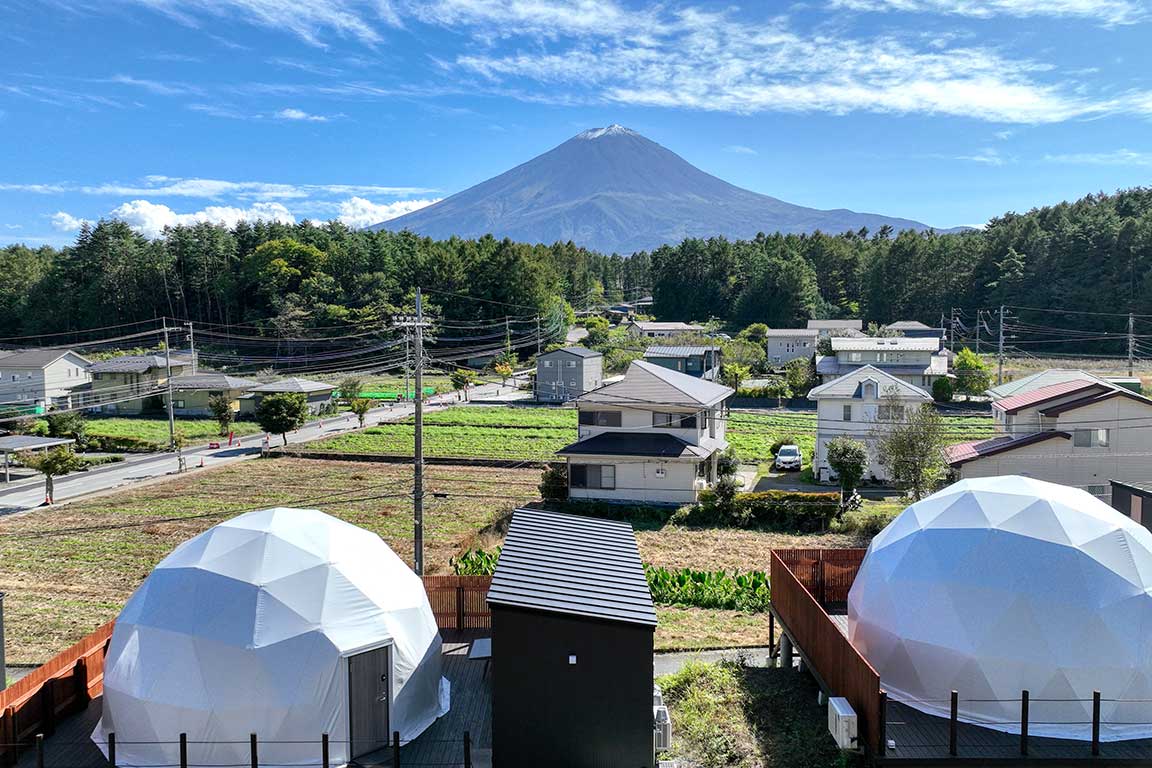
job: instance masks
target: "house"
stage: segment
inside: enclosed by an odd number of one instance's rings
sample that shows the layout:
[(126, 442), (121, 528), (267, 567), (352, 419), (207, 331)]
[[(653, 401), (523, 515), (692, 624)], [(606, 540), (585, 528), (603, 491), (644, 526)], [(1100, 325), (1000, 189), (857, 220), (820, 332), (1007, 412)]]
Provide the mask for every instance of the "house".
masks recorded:
[(717, 346), (648, 346), (643, 355), (644, 360), (694, 377), (715, 380), (718, 374), (721, 358), (721, 348)]
[(639, 321), (634, 320), (623, 324), (631, 336), (645, 338), (666, 338), (689, 334), (702, 334), (705, 330), (705, 326), (678, 322)]
[(655, 768), (652, 654), (656, 614), (633, 530), (628, 523), (537, 510), (519, 509), (514, 512), (487, 597), (492, 619), (492, 764), (499, 766), (618, 766)]
[(817, 330), (822, 339), (833, 335), (848, 336), (863, 336), (863, 331), (862, 319), (836, 319), (834, 320), (807, 320), (807, 330)]
[(1110, 480), (1111, 492), (1111, 506), (1137, 523), (1152, 530), (1152, 482), (1145, 481), (1137, 482), (1123, 482), (1115, 480)]
[(1152, 450), (1152, 400), (1106, 381), (1071, 379), (999, 399), (991, 404), (997, 435), (948, 447), (947, 460), (956, 479), (1014, 474), (1080, 488), (1107, 500), (1111, 493), (1109, 481), (1140, 482), (1148, 479), (1148, 458)]
[[(213, 397), (224, 395), (229, 399), (233, 412), (240, 412), (240, 398), (260, 383), (254, 381), (235, 377), (220, 373), (198, 373), (173, 376), (171, 386), (174, 393), (173, 402), (173, 410), (176, 415), (187, 416), (213, 416), (209, 403)], [(164, 402), (167, 403), (167, 392), (164, 392)]]
[[(167, 381), (168, 357), (162, 354), (118, 356), (92, 364), (89, 368), (92, 384), (88, 402), (98, 411), (124, 415), (137, 415), (143, 412), (151, 405), (161, 407), (162, 403), (159, 398)], [(172, 377), (180, 376), (194, 364), (192, 358), (172, 356), (170, 361)], [(158, 398), (150, 404), (146, 401), (150, 397)]]
[(936, 379), (948, 376), (948, 354), (940, 350), (939, 339), (895, 337), (868, 337), (858, 338), (832, 337), (830, 341), (832, 348), (832, 355), (818, 356), (816, 366), (817, 373), (823, 382), (829, 382), (861, 366), (869, 365), (880, 369), (912, 385), (929, 390)]
[(278, 381), (253, 387), (239, 398), (239, 412), (241, 416), (253, 415), (261, 400), (267, 395), (288, 393), (305, 395), (310, 413), (319, 414), (331, 403), (333, 392), (337, 389), (335, 385), (294, 377), (290, 377)]
[(729, 446), (725, 439), (726, 401), (733, 393), (733, 389), (644, 361), (633, 361), (623, 379), (582, 395), (576, 400), (578, 411), (578, 440), (557, 452), (567, 459), (570, 498), (681, 504), (695, 502), (699, 491), (712, 485), (717, 478), (716, 465), (718, 455)]
[(901, 336), (908, 338), (931, 338), (940, 341), (944, 338), (944, 331), (940, 328), (935, 328), (918, 321), (910, 321), (905, 320), (891, 323), (885, 326), (886, 330), (898, 333)]
[(884, 482), (890, 479), (887, 469), (876, 460), (875, 438), (884, 423), (902, 418), (904, 409), (915, 407), (933, 400), (927, 391), (872, 365), (863, 365), (829, 382), (812, 389), (807, 397), (817, 402), (817, 436), (812, 464), (814, 476), (822, 483), (835, 478), (827, 459), (827, 444), (836, 437), (849, 437), (864, 442), (869, 448), (869, 465), (864, 477)]
[(806, 329), (769, 329), (766, 334), (766, 361), (772, 365), (784, 365), (796, 359), (811, 359), (816, 353), (817, 341), (821, 331), (813, 328)]
[(602, 353), (579, 346), (569, 346), (537, 356), (535, 390), (537, 400), (545, 402), (566, 402), (584, 393), (600, 387), (603, 382), (603, 357)]
[(90, 383), (91, 379), (88, 369), (90, 362), (79, 354), (67, 349), (25, 349), (21, 350), (0, 350), (0, 405), (6, 408), (27, 408), (34, 413), (40, 413), (55, 404), (71, 408), (70, 397), (73, 391)]
[(1055, 384), (1059, 384), (1069, 381), (1090, 382), (1108, 384), (1109, 380), (1080, 369), (1047, 369), (1012, 381), (1008, 381), (986, 390), (986, 394), (994, 401), (1011, 396), (1028, 392)]

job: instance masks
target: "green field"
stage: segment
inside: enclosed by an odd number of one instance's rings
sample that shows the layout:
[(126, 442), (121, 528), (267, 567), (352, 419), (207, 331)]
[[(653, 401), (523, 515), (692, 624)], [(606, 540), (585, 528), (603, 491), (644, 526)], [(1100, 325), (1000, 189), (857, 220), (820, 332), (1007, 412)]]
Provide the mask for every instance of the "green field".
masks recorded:
[[(87, 433), (93, 436), (126, 437), (147, 441), (160, 445), (167, 445), (169, 437), (168, 419), (156, 418), (94, 418), (87, 421)], [(215, 439), (219, 436), (219, 425), (214, 419), (179, 419), (175, 420), (177, 429), (182, 432), (192, 445)], [(261, 431), (256, 422), (241, 421), (232, 423), (230, 429), (240, 436), (256, 434)]]

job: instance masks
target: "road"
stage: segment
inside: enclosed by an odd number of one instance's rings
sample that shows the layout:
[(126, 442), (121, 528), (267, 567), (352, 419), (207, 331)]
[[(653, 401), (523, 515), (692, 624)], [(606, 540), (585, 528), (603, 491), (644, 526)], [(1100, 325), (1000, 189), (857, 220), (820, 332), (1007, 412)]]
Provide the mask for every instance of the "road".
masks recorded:
[[(86, 472), (75, 473), (55, 479), (53, 500), (57, 503), (96, 493), (177, 473), (177, 457), (171, 453), (128, 454), (125, 461), (94, 468)], [(183, 449), (188, 469), (195, 470), (203, 461), (204, 467), (215, 467), (260, 456), (263, 435), (243, 437), (240, 446), (209, 448), (207, 444)], [(45, 500), (43, 478), (38, 476), (27, 480), (13, 482), (7, 489), (0, 483), (0, 516), (26, 511), (42, 505)], [(357, 425), (356, 417), (341, 415), (311, 422), (287, 436), (289, 443), (303, 443), (355, 429)], [(371, 410), (366, 417), (366, 425), (396, 421), (413, 415), (413, 404), (395, 404)], [(456, 402), (455, 394), (430, 397), (427, 407), (440, 407)], [(495, 395), (501, 388), (494, 385), (483, 385), (472, 389), (473, 396)], [(272, 436), (272, 445), (282, 444), (279, 436)]]

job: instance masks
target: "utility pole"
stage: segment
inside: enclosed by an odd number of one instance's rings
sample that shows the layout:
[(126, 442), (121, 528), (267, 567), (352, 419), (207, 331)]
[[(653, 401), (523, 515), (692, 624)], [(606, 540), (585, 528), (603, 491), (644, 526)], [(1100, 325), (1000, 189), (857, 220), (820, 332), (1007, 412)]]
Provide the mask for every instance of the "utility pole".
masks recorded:
[(975, 329), (975, 352), (978, 356), (980, 352), (980, 334), (982, 318), (982, 310), (977, 309), (977, 313)]
[(1128, 334), (1127, 357), (1127, 369), (1129, 378), (1133, 376), (1135, 346), (1134, 323), (1134, 314), (1130, 312), (1128, 316)]
[(184, 324), (188, 332), (188, 340), (191, 358), (191, 371), (194, 376), (197, 372), (197, 357), (195, 349), (193, 323), (187, 320)]
[(536, 345), (537, 349), (536, 353), (538, 357), (541, 353), (542, 347), (542, 343), (540, 321), (540, 317), (541, 316), (537, 315), (536, 320), (536, 332), (537, 343)]
[(169, 330), (165, 318), (164, 322), (163, 333), (165, 349), (166, 367), (167, 401), (167, 411), (169, 427), (169, 449), (174, 451), (175, 447), (174, 404), (171, 359), (171, 352), (169, 336)]
[(404, 396), (405, 400), (409, 397), (411, 392), (409, 375), (410, 367), (409, 332), (409, 327), (406, 325), (404, 332), (405, 351), (404, 360), (404, 381), (405, 385)]
[(949, 334), (949, 348), (953, 353), (955, 350), (955, 338), (956, 316), (956, 308), (951, 306), (950, 311)]
[(423, 403), (422, 379), (423, 367), (423, 318), (421, 289), (417, 286), (415, 294), (416, 320), (415, 325), (416, 354), (415, 367), (415, 431), (414, 480), (414, 570), (417, 576), (423, 576), (424, 571), (423, 542), (424, 537), (423, 524), (423, 499), (424, 495), (423, 482)]
[(999, 327), (998, 350), (998, 361), (997, 386), (1001, 385), (1003, 381), (1004, 345), (1004, 305), (1000, 305), (999, 310)]

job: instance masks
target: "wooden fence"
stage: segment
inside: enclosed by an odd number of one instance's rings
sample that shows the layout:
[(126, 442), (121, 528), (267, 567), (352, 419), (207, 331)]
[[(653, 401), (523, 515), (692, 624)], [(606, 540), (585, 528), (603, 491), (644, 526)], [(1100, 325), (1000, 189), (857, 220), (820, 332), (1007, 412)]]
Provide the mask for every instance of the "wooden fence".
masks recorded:
[(459, 630), (486, 629), (491, 627), (491, 616), (485, 599), (492, 581), (492, 576), (428, 575), (423, 577), (426, 592), (440, 630)]
[[(884, 707), (879, 675), (851, 644), (823, 607), (824, 603), (846, 601), (848, 591), (863, 558), (863, 550), (781, 550), (772, 552), (770, 569), (773, 611), (815, 672), (834, 695), (846, 698), (858, 715), (859, 742), (866, 752), (875, 752), (884, 736)], [(816, 593), (826, 597), (823, 603), (817, 598)]]

